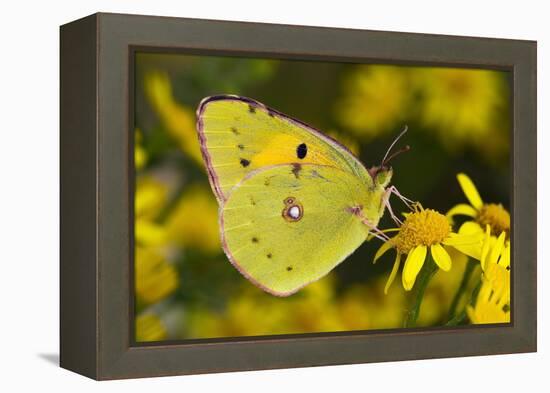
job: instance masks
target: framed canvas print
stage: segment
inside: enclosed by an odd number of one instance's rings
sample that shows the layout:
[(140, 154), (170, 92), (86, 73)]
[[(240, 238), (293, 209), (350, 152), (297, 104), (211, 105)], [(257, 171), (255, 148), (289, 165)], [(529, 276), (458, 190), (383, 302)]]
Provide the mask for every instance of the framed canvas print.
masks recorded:
[(107, 379), (536, 351), (536, 42), (109, 14), (97, 14), (61, 26), (61, 366), (96, 379)]

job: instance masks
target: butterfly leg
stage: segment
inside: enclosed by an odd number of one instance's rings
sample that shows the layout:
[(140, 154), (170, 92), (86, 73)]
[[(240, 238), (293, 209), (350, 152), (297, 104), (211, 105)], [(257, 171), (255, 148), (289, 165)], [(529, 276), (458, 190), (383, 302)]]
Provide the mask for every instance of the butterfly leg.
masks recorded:
[(360, 217), (362, 221), (366, 226), (370, 228), (369, 233), (370, 233), (377, 238), (385, 242), (389, 240), (389, 237), (382, 231), (375, 226), (365, 217), (361, 214)]
[(387, 192), (395, 194), (410, 210), (413, 210), (412, 207), (416, 202), (408, 198), (407, 198), (400, 193), (394, 185), (391, 185), (387, 190)]
[(403, 224), (401, 220), (395, 215), (391, 206), (389, 199), (391, 195), (391, 194), (395, 192), (392, 190), (393, 186), (386, 190), (383, 196), (383, 203), (387, 209), (391, 217), (398, 226), (400, 226)]

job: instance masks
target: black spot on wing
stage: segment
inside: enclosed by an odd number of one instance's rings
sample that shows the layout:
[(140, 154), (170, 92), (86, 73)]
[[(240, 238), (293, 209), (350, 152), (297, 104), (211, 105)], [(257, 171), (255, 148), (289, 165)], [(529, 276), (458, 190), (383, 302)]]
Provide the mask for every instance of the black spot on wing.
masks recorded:
[(272, 254), (270, 253), (269, 253), (266, 255), (268, 259), (271, 259), (272, 258)]
[(308, 149), (307, 150), (307, 146), (305, 143), (301, 143), (303, 144), (298, 145), (296, 149), (296, 153), (298, 158), (300, 159), (304, 159), (306, 157)]
[(241, 150), (245, 149), (244, 148), (244, 145), (243, 144), (239, 144), (237, 147)]
[(256, 108), (252, 105), (250, 104), (248, 105), (249, 113), (254, 114), (256, 113)]
[(258, 243), (259, 241), (260, 240), (256, 237), (254, 237), (251, 239), (253, 243)]
[(246, 159), (242, 158), (240, 160), (240, 164), (244, 167), (246, 167), (250, 165), (250, 161)]
[(238, 135), (240, 134), (236, 127), (231, 127), (230, 129), (233, 134)]
[(293, 270), (293, 267), (291, 266), (287, 266), (286, 270), (290, 272), (291, 271)]
[(271, 176), (267, 177), (264, 181), (264, 185), (266, 186), (269, 186), (270, 184), (271, 179), (275, 176)]
[(295, 163), (293, 163), (292, 166), (292, 172), (296, 178), (297, 179), (299, 178), (300, 170), (301, 172), (302, 168), (301, 164)]

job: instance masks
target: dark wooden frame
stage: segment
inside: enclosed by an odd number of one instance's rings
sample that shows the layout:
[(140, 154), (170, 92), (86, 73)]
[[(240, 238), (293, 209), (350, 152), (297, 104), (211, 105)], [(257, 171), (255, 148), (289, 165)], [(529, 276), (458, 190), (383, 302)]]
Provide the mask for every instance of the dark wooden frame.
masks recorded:
[[(536, 42), (525, 41), (248, 23), (110, 14), (95, 14), (61, 27), (61, 334), (60, 366), (96, 379), (107, 379), (338, 364), (525, 352), (536, 351)], [(165, 52), (179, 51), (333, 61), (446, 65), (503, 69), (513, 74), (512, 236), (513, 269), (512, 280), (512, 323), (504, 325), (381, 331), (203, 340), (143, 346), (133, 343), (132, 275), (133, 245), (133, 162), (132, 71), (134, 53), (138, 48)]]

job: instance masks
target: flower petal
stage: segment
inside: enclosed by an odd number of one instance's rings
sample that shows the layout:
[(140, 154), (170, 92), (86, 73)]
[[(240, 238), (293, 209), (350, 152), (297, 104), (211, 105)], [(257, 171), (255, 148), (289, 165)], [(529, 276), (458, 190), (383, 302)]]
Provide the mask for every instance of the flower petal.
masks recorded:
[(462, 234), (450, 233), (448, 237), (441, 242), (446, 245), (454, 246), (461, 245), (481, 245), (483, 237), (483, 235), (479, 234)]
[[(469, 229), (463, 231), (464, 233), (454, 234), (456, 233), (450, 233), (448, 237), (441, 243), (453, 247), (462, 253), (475, 259), (480, 259), (481, 255), (481, 250), (484, 236), (482, 231), (475, 233), (466, 233), (471, 230)], [(466, 223), (460, 228), (459, 232), (460, 232)], [(472, 224), (476, 226), (478, 224)]]
[(377, 251), (373, 260), (373, 264), (376, 263), (379, 258), (390, 249), (392, 248), (392, 243), (391, 245), (390, 241), (387, 241), (382, 244), (382, 245)]
[(468, 235), (475, 234), (479, 234), (483, 235), (484, 231), (482, 227), (476, 222), (472, 221), (465, 221), (461, 226), (458, 231), (458, 234)]
[(427, 251), (427, 247), (423, 245), (419, 245), (411, 251), (409, 253), (406, 260), (402, 275), (402, 280), (403, 286), (407, 291), (412, 289), (417, 276), (423, 265), (426, 257)]
[(446, 213), (447, 218), (448, 217), (452, 217), (455, 215), (465, 215), (471, 217), (475, 217), (477, 214), (477, 210), (471, 206), (467, 204), (457, 204)]
[(506, 242), (500, 259), (499, 264), (506, 268), (510, 266), (510, 243), (508, 242)]
[(168, 240), (168, 235), (166, 229), (164, 227), (146, 219), (136, 219), (135, 230), (135, 236), (136, 240), (145, 245), (155, 246), (164, 245)]
[(494, 264), (498, 263), (499, 257), (500, 257), (503, 250), (506, 233), (503, 230), (499, 236), (489, 254), (489, 263)]
[(471, 305), (467, 305), (466, 310), (468, 317), (473, 324), (477, 324), (478, 323), (478, 319), (474, 309)]
[(486, 260), (489, 252), (492, 240), (490, 234), (490, 228), (488, 224), (486, 227), (485, 239), (484, 237), (482, 248), (481, 250), (480, 263), (483, 271), (485, 271), (486, 264)]
[(477, 189), (471, 179), (464, 173), (457, 174), (457, 179), (466, 197), (475, 209), (480, 210), (483, 204), (483, 202), (479, 194)]
[(397, 253), (392, 270), (389, 277), (384, 289), (384, 294), (387, 294), (389, 288), (393, 282), (395, 278), (399, 268), (401, 260), (401, 254)]
[(431, 254), (436, 264), (444, 271), (449, 271), (451, 268), (452, 262), (450, 257), (446, 250), (439, 244), (435, 244), (430, 247)]

